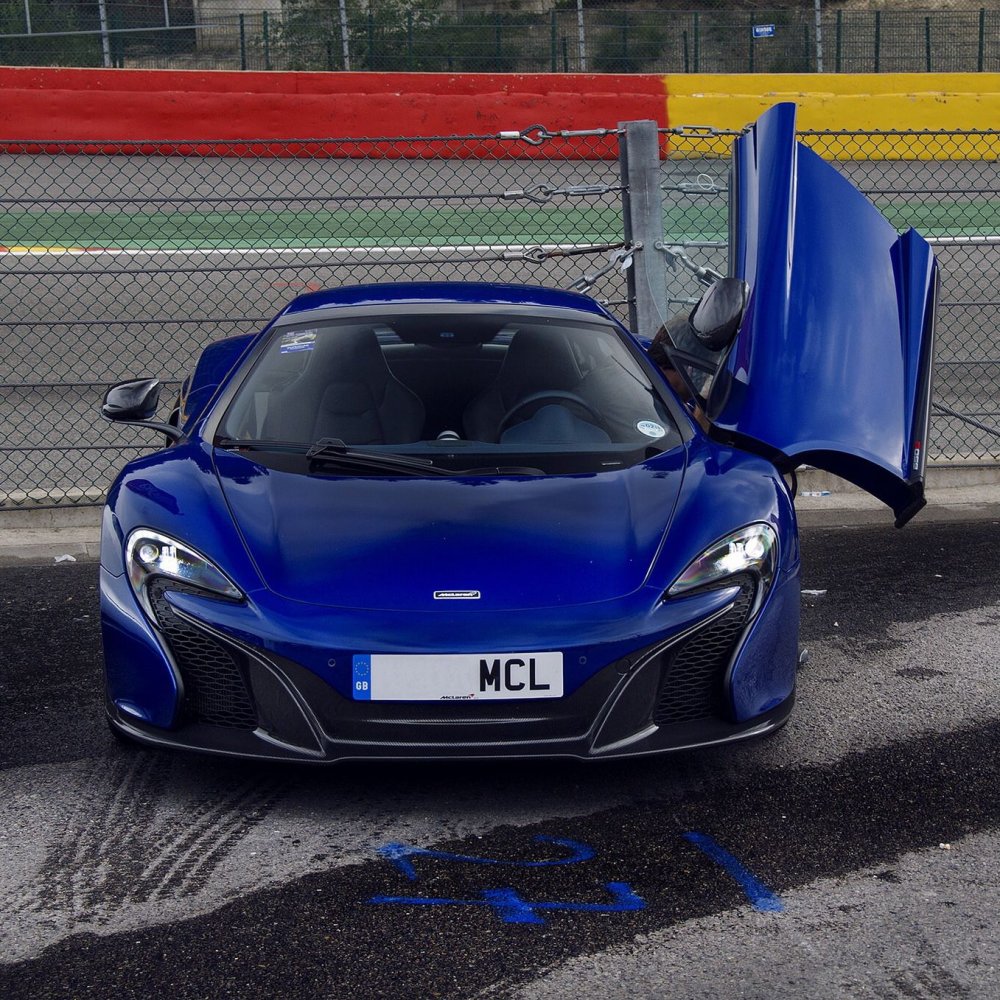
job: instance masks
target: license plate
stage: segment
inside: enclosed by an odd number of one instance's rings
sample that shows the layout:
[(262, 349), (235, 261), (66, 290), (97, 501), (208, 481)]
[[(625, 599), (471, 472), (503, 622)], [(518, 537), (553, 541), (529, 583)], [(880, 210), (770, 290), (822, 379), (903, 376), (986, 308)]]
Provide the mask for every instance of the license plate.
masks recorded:
[(436, 654), (356, 654), (353, 658), (353, 699), (358, 700), (393, 701), (456, 701), (534, 699), (563, 697), (563, 654), (559, 652), (533, 652), (529, 653)]

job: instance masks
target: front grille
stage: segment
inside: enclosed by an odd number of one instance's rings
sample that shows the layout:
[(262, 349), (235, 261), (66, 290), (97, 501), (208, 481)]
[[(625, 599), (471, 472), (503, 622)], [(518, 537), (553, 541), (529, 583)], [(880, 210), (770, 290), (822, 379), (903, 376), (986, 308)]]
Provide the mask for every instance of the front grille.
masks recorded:
[(666, 653), (660, 690), (653, 716), (654, 723), (659, 726), (705, 719), (721, 714), (724, 676), (737, 642), (746, 624), (754, 600), (755, 584), (751, 577), (745, 575), (726, 582), (726, 586), (739, 585), (740, 591), (731, 609)]
[(204, 595), (203, 591), (187, 585), (157, 578), (148, 588), (148, 596), (158, 624), (183, 680), (184, 690), (183, 713), (187, 720), (232, 728), (252, 730), (257, 727), (257, 714), (246, 681), (246, 661), (244, 655), (234, 648), (230, 648), (176, 614), (166, 598), (166, 591)]

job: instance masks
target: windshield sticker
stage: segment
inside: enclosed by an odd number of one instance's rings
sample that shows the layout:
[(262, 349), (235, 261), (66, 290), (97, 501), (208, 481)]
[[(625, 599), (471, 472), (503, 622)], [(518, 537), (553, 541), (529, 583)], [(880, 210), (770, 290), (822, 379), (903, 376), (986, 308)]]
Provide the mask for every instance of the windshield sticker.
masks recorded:
[(643, 434), (652, 438), (662, 438), (666, 433), (665, 428), (653, 421), (643, 420), (636, 424), (637, 429)]
[(294, 353), (314, 350), (316, 335), (316, 330), (300, 330), (286, 333), (281, 336), (280, 354)]

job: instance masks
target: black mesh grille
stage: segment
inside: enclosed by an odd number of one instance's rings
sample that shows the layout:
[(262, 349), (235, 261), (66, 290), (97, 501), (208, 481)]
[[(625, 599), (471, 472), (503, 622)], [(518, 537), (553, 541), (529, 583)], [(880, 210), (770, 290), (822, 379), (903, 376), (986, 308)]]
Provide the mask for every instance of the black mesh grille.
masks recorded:
[(257, 714), (245, 680), (244, 657), (236, 649), (231, 649), (181, 618), (174, 612), (165, 596), (167, 591), (200, 594), (204, 593), (187, 585), (161, 579), (150, 584), (148, 594), (158, 624), (183, 679), (185, 693), (183, 707), (185, 716), (190, 720), (239, 729), (256, 729)]
[(659, 695), (652, 720), (659, 726), (710, 718), (720, 713), (723, 677), (736, 643), (746, 623), (753, 601), (755, 586), (751, 578), (743, 577), (727, 582), (728, 586), (739, 584), (740, 592), (732, 608), (725, 614), (698, 631), (667, 653)]

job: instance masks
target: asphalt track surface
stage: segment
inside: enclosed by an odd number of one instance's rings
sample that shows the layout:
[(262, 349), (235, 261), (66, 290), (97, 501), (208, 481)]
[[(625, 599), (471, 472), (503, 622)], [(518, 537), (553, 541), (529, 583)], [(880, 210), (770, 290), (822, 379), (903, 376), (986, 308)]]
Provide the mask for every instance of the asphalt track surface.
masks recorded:
[(4, 861), (0, 874), (0, 995), (11, 998), (84, 997), (753, 997), (992, 998), (998, 996), (1000, 856), (1000, 720), (1000, 586), (997, 521), (923, 525), (917, 520), (901, 532), (880, 528), (807, 530), (803, 536), (803, 642), (812, 655), (799, 677), (798, 701), (790, 723), (772, 739), (713, 751), (598, 765), (559, 762), (340, 766), (328, 769), (271, 767), (119, 747), (102, 723), (95, 566), (82, 564), (2, 570), (0, 822)]

